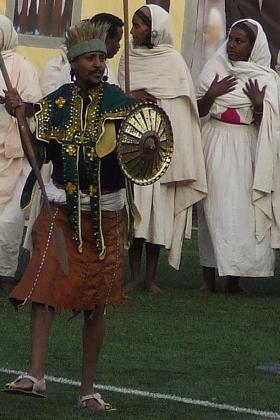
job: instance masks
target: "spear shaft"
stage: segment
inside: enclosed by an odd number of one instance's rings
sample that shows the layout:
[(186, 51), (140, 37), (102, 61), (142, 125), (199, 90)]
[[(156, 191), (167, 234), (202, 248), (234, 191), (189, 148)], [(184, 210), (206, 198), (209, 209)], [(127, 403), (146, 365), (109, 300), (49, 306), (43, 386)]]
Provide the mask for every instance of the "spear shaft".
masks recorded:
[(126, 93), (130, 93), (130, 76), (129, 55), (129, 15), (128, 0), (123, 0), (124, 21), (124, 42), (125, 48), (124, 47), (125, 64), (125, 89)]

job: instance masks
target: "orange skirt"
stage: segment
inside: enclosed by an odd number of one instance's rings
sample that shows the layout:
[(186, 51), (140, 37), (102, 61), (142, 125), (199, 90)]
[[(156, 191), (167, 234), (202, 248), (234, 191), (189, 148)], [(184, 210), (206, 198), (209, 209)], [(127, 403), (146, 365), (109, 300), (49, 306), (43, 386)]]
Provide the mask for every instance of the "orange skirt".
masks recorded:
[(28, 301), (44, 304), (57, 309), (70, 309), (76, 311), (92, 310), (97, 305), (116, 305), (122, 303), (123, 291), (124, 257), (123, 212), (116, 212), (106, 211), (102, 212), (102, 226), (106, 249), (106, 254), (104, 260), (99, 260), (95, 244), (92, 238), (92, 228), (91, 215), (87, 213), (82, 213), (82, 224), (83, 254), (78, 252), (67, 218), (66, 208), (62, 206), (52, 206), (56, 215), (55, 219), (57, 224), (63, 231), (68, 255), (69, 274), (65, 275), (60, 268), (55, 254), (55, 250), (52, 239), (48, 242), (50, 220), (45, 208), (43, 208), (33, 227), (32, 235), (34, 247), (32, 257), (23, 277), (10, 296), (11, 302), (18, 308)]

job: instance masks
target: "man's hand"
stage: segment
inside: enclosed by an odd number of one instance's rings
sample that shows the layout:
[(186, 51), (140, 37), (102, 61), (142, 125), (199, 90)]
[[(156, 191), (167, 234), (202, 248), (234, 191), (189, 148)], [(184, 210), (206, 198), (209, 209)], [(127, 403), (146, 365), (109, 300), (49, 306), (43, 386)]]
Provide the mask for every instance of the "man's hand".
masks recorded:
[(5, 90), (4, 89), (5, 97), (1, 97), (1, 101), (5, 100), (4, 101), (6, 110), (10, 115), (15, 116), (16, 111), (17, 107), (22, 109), (23, 116), (24, 114), (24, 107), (25, 109), (24, 103), (21, 98), (16, 89), (14, 88), (9, 92)]
[(142, 89), (138, 90), (135, 90), (130, 92), (130, 95), (138, 102), (148, 102), (157, 103), (157, 99), (152, 95), (147, 92), (146, 90)]
[(13, 90), (9, 92), (5, 90), (4, 89), (5, 96), (0, 96), (0, 103), (5, 104), (6, 109), (9, 114), (15, 117), (16, 115), (16, 109), (20, 109), (21, 114), (26, 117), (29, 118), (33, 116), (34, 115), (33, 104), (31, 103), (23, 102), (21, 98), (16, 89), (11, 89)]

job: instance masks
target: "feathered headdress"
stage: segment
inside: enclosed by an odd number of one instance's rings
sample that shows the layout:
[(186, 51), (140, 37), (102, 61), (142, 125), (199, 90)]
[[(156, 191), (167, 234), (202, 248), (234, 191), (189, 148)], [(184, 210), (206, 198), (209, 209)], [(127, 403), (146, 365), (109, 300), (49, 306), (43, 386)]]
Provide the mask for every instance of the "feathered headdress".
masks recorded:
[(98, 51), (103, 52), (107, 55), (107, 50), (105, 41), (107, 37), (110, 26), (110, 24), (104, 23), (92, 23), (89, 21), (83, 21), (73, 27), (67, 28), (65, 38), (65, 42), (67, 49), (67, 55), (69, 62), (73, 61), (78, 56), (89, 52)]

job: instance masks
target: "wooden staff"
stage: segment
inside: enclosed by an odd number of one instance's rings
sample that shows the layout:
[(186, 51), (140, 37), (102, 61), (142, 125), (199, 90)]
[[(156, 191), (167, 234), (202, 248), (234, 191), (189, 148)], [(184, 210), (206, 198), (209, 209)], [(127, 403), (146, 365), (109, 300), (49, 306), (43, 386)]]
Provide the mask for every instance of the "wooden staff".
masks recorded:
[[(56, 255), (61, 268), (65, 274), (68, 274), (68, 261), (66, 249), (64, 236), (62, 230), (56, 225), (54, 215), (49, 202), (48, 199), (44, 184), (33, 147), (32, 148), (33, 137), (26, 119), (19, 108), (15, 108), (15, 116), (17, 120), (19, 130), (22, 143), (23, 144), (30, 164), (33, 170), (40, 187), (51, 222), (54, 243), (56, 250)], [(1, 52), (0, 53), (0, 67), (8, 92), (12, 93), (13, 89)]]
[(128, 0), (123, 0), (124, 21), (124, 42), (125, 46), (124, 50), (125, 58), (125, 89), (126, 93), (130, 93), (130, 78), (129, 57), (129, 15)]

